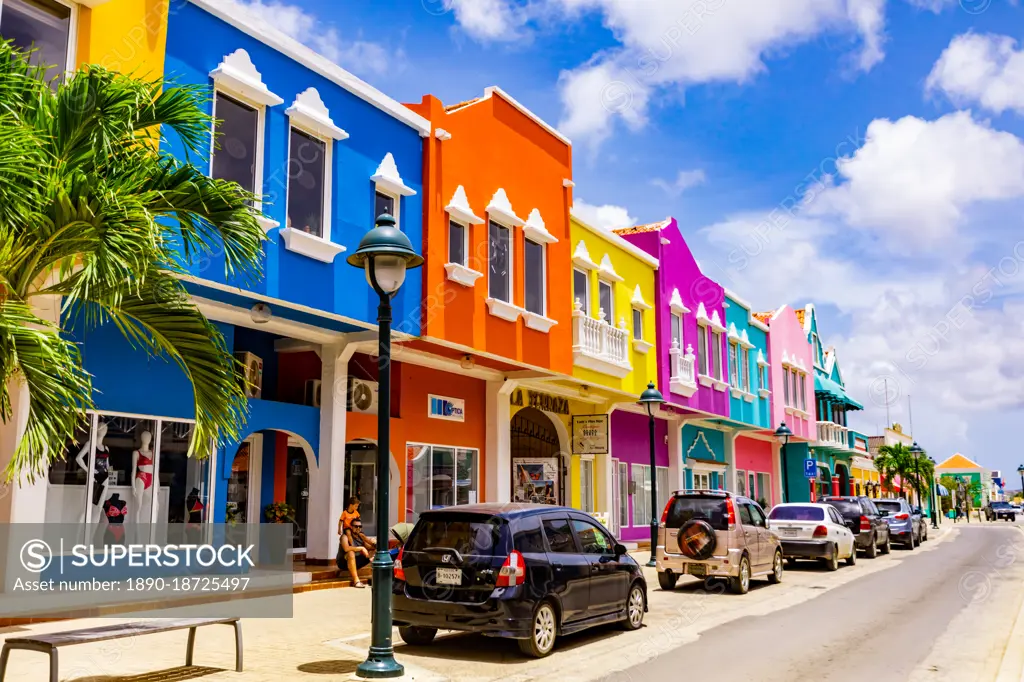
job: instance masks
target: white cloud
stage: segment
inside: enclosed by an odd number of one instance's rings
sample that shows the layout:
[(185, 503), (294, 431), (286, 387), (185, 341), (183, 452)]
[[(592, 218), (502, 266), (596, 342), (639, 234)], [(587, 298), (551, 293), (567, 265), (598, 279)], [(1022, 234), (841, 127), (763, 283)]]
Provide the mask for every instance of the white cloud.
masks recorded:
[(502, 0), (447, 0), (446, 8), (454, 10), (456, 21), (467, 34), (481, 41), (510, 42), (521, 38), (520, 30), (527, 21), (526, 13), (519, 5)]
[(982, 35), (970, 33), (954, 37), (934, 66), (927, 80), (926, 87), (929, 92), (942, 91), (956, 104), (976, 104), (999, 115), (1008, 109), (1024, 115), (1024, 48), (1019, 48), (1016, 40), (1010, 37), (991, 34)]
[(683, 192), (693, 187), (706, 183), (706, 175), (704, 169), (692, 169), (690, 170), (680, 170), (675, 179), (670, 181), (660, 178), (655, 178), (652, 182), (653, 185), (662, 189), (669, 195), (673, 197), (677, 197)]
[(359, 39), (344, 40), (335, 26), (306, 11), (301, 7), (276, 0), (228, 0), (238, 11), (247, 13), (268, 27), (280, 31), (301, 42), (330, 60), (348, 70), (361, 75), (383, 75), (395, 66), (392, 59), (393, 50), (384, 48), (381, 44)]
[(837, 173), (813, 198), (807, 212), (817, 215), (835, 214), (854, 227), (866, 228), (891, 241), (900, 243), (933, 244), (955, 236), (966, 211), (975, 204), (1024, 196), (1024, 143), (1012, 134), (995, 130), (986, 123), (975, 120), (969, 112), (956, 112), (931, 121), (909, 116), (893, 121), (878, 118), (868, 126), (865, 144), (851, 156), (838, 160)]
[(592, 205), (580, 198), (575, 198), (573, 208), (573, 212), (579, 215), (584, 221), (592, 226), (608, 230), (631, 226), (636, 224), (636, 218), (630, 216), (627, 209), (623, 207), (609, 204), (601, 205)]

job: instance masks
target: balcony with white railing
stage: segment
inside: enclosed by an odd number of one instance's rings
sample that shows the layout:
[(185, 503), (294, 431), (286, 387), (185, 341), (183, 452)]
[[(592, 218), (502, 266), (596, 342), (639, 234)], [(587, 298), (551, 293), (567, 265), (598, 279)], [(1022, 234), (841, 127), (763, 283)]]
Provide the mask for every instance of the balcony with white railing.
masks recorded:
[(670, 351), (670, 391), (674, 393), (688, 397), (692, 396), (698, 389), (695, 357), (692, 346), (688, 345), (684, 354), (677, 341), (673, 341)]
[(838, 449), (849, 449), (849, 429), (845, 427), (829, 421), (817, 421), (817, 446)]
[(573, 355), (575, 365), (619, 378), (623, 377), (633, 369), (630, 360), (630, 337), (623, 318), (618, 328), (605, 321), (606, 314), (602, 308), (599, 313), (599, 319), (592, 318), (583, 311), (581, 302), (577, 300), (574, 306), (573, 317)]

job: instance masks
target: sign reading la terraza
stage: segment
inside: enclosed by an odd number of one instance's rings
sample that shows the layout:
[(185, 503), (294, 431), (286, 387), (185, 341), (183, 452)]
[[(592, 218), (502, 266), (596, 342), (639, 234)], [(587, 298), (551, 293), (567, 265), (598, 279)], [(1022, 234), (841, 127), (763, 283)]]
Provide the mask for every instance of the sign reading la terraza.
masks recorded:
[(539, 409), (542, 411), (569, 416), (570, 413), (568, 400), (562, 397), (554, 396), (534, 391), (527, 391), (527, 398), (528, 402), (524, 404), (523, 390), (519, 389), (511, 397), (510, 404), (516, 406), (527, 406)]
[(609, 415), (573, 415), (572, 420), (572, 449), (574, 454), (607, 454), (609, 450)]

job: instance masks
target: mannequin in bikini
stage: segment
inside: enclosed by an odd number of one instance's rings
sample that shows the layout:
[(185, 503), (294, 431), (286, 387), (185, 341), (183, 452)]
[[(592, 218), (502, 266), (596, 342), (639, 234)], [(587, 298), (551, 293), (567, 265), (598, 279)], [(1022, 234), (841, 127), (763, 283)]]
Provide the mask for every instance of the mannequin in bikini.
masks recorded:
[[(109, 450), (103, 443), (108, 430), (107, 424), (102, 422), (98, 426), (96, 434), (96, 450), (93, 477), (92, 504), (98, 507), (106, 498), (109, 485)], [(81, 469), (89, 473), (87, 462), (91, 443), (87, 442), (76, 458), (76, 462)]]
[(142, 495), (150, 489), (153, 483), (153, 473), (154, 455), (150, 448), (153, 435), (148, 431), (143, 431), (141, 435), (141, 447), (133, 452), (132, 469), (133, 473), (132, 478), (133, 493), (137, 508), (142, 510)]

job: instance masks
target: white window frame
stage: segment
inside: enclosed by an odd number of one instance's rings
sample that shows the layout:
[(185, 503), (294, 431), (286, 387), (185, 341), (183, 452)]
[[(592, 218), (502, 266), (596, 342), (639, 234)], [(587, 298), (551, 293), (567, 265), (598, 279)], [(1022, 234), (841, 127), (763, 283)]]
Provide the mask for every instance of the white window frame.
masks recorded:
[(488, 221), (488, 248), (487, 293), (489, 298), (495, 298), (491, 295), (490, 284), (491, 273), (490, 262), (490, 256), (493, 251), (490, 249), (491, 243), (490, 222), (508, 230), (508, 266), (507, 299), (494, 299), (510, 306), (514, 306), (515, 280), (515, 243), (516, 237), (515, 226), (497, 219), (493, 216), (489, 216)]
[(740, 349), (738, 343), (730, 340), (728, 343), (729, 347), (729, 360), (730, 364), (729, 373), (729, 383), (734, 388), (740, 388), (739, 361), (740, 363)]
[(743, 486), (735, 491), (735, 492), (743, 496), (748, 496), (746, 489), (747, 485), (746, 470), (738, 469), (736, 471), (736, 479), (739, 485)]
[[(590, 271), (575, 266), (573, 269), (574, 276), (573, 283), (573, 288), (574, 306), (576, 298), (580, 300), (582, 307), (582, 312), (590, 317), (592, 305), (590, 289)], [(576, 273), (582, 274), (586, 283), (586, 288), (582, 296), (575, 289), (575, 277)]]
[[(631, 305), (631, 313), (632, 339), (642, 341), (644, 338), (644, 326), (643, 321), (644, 311), (641, 309)], [(639, 317), (639, 325), (637, 323)]]
[[(698, 365), (697, 370), (698, 374), (711, 378), (710, 369), (710, 354), (711, 350), (708, 335), (708, 326), (698, 319), (698, 334), (697, 355)], [(704, 342), (703, 347), (703, 354), (701, 351), (701, 341), (702, 337)]]
[(770, 390), (768, 384), (768, 377), (767, 366), (760, 364), (758, 366), (758, 379), (759, 389), (764, 390)]
[(680, 352), (685, 352), (684, 345), (684, 338), (683, 317), (680, 313), (672, 312), (670, 315), (670, 348), (673, 341), (675, 341), (674, 334), (677, 323), (678, 325), (679, 335), (678, 339)]
[[(655, 469), (653, 482), (657, 483), (658, 498), (657, 500), (658, 506), (655, 510), (655, 515), (659, 517), (664, 510), (674, 491), (669, 490), (669, 482), (670, 478), (669, 467), (663, 466), (656, 466)], [(658, 474), (663, 474), (664, 480), (664, 485), (661, 485), (662, 481), (659, 479), (663, 478)]]
[[(448, 217), (447, 244), (446, 253), (447, 263), (454, 263), (468, 268), (469, 255), (470, 229), (470, 225), (464, 221), (453, 218), (449, 212)], [(463, 257), (462, 262), (453, 261), (451, 257), (451, 223), (459, 225), (462, 229), (463, 235)]]
[[(704, 471), (692, 471), (693, 489), (698, 490), (711, 490), (711, 483), (710, 472)], [(703, 481), (704, 485), (700, 485)]]
[(612, 463), (617, 467), (620, 499), (620, 509), (617, 511), (619, 515), (619, 528), (629, 527), (629, 520), (630, 504), (629, 495), (630, 469), (628, 463), (616, 460)]
[[(641, 475), (633, 497), (632, 504), (633, 518), (632, 527), (650, 527), (650, 510), (647, 508), (650, 503), (650, 493), (644, 490), (643, 483), (650, 480), (650, 465), (632, 463), (630, 466), (630, 481), (635, 481), (634, 473), (639, 470)], [(644, 508), (638, 510), (638, 503)]]
[[(255, 101), (235, 91), (225, 87), (215, 85), (212, 106), (211, 139), (211, 151), (207, 175), (213, 179), (213, 170), (214, 156), (217, 151), (214, 146), (216, 141), (216, 116), (217, 96), (222, 95), (238, 101), (246, 106), (252, 107), (257, 113), (257, 122), (254, 181), (253, 193), (258, 197), (254, 203), (254, 209), (262, 215), (262, 198), (264, 194), (264, 163), (266, 112), (266, 105)], [(277, 227), (276, 221), (272, 227)], [(4, 0), (0, 0), (1, 7)], [(265, 223), (263, 228), (268, 229)]]
[(741, 360), (740, 387), (744, 392), (749, 393), (751, 392), (749, 356), (749, 348), (742, 348), (738, 350)]
[(610, 325), (615, 326), (614, 316), (616, 291), (615, 290), (615, 282), (609, 280), (605, 278), (598, 276), (598, 307), (597, 314), (599, 317), (601, 310), (601, 298), (600, 294), (602, 285), (609, 287), (610, 293), (610, 303), (612, 310), (608, 311), (604, 311), (606, 315), (605, 320)]
[[(292, 129), (296, 130), (325, 144), (325, 155), (323, 197), (322, 235), (312, 234), (308, 235), (331, 243), (331, 210), (333, 171), (333, 145), (335, 140), (329, 136), (320, 133), (310, 127), (301, 125), (291, 119), (289, 123), (286, 165), (290, 165), (291, 153)], [(292, 178), (289, 172), (286, 184), (285, 213), (286, 227), (290, 227), (299, 232), (305, 232), (299, 227), (287, 225)]]
[[(415, 442), (411, 441), (406, 443), (406, 448), (413, 447), (422, 447), (431, 449), (429, 458), (430, 466), (429, 475), (431, 482), (433, 479), (433, 448), (442, 448), (451, 450), (455, 453), (454, 464), (457, 470), (458, 454), (459, 450), (471, 451), (475, 453), (474, 480), (474, 489), (477, 494), (477, 502), (481, 502), (481, 495), (480, 478), (482, 463), (480, 448), (473, 447), (435, 443)], [(409, 461), (405, 463), (407, 475)], [(452, 484), (454, 489), (456, 481), (453, 479)], [(412, 485), (412, 481), (407, 481), (407, 485)], [(416, 512), (412, 512), (418, 515), (423, 512)]]
[(799, 386), (800, 409), (804, 412), (807, 411), (806, 388), (805, 374), (801, 372), (797, 372), (797, 379)]
[[(69, 20), (68, 41), (66, 53), (65, 57), (66, 61), (66, 66), (64, 74), (65, 79), (69, 78), (75, 74), (77, 70), (77, 39), (79, 30), (80, 10), (80, 6), (78, 2), (71, 2), (68, 0), (52, 0), (58, 4), (68, 8), (70, 11)], [(2, 23), (2, 18), (3, 0), (0, 0), (0, 23)]]
[(710, 349), (717, 361), (715, 369), (718, 375), (713, 377), (721, 381), (724, 380), (724, 366), (722, 349), (721, 344), (723, 334), (711, 328), (710, 332), (711, 340), (714, 344), (713, 348)]
[[(375, 206), (376, 202), (376, 194), (379, 193), (393, 200), (394, 210), (391, 214), (395, 220), (395, 224), (401, 231), (401, 195), (387, 189), (380, 183), (374, 183), (374, 194), (373, 201)], [(373, 219), (375, 222), (378, 216), (374, 215)]]
[[(547, 280), (548, 270), (547, 245), (543, 242), (532, 239), (528, 237), (524, 237), (524, 254), (523, 258), (524, 264), (524, 291), (523, 308), (534, 315), (547, 316)], [(529, 311), (526, 307), (526, 297), (527, 293), (526, 288), (528, 283), (526, 279), (526, 252), (527, 242), (540, 247), (541, 259), (541, 300), (542, 306), (541, 311)]]
[[(596, 468), (594, 456), (589, 456), (580, 456), (579, 464), (580, 470), (580, 510), (589, 513), (595, 512), (596, 476)], [(589, 474), (590, 488), (588, 497), (584, 495), (584, 477), (583, 472), (585, 464), (589, 469)]]

